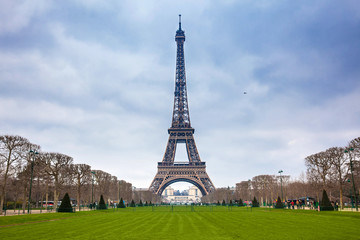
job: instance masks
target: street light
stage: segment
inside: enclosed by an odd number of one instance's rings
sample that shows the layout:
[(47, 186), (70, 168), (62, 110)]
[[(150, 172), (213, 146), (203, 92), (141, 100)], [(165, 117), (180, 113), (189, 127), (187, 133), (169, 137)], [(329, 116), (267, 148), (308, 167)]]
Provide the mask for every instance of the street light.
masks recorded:
[(28, 207), (28, 215), (30, 212), (30, 207), (31, 199), (32, 185), (33, 175), (33, 171), (34, 165), (35, 155), (40, 154), (37, 151), (31, 150), (28, 152), (30, 153), (31, 161), (31, 171), (30, 188), (29, 192)]
[(350, 166), (352, 181), (353, 189), (355, 204), (356, 211), (358, 211), (357, 199), (356, 194), (356, 190), (354, 178), (353, 173), (353, 165), (351, 151), (354, 151), (354, 148), (351, 147), (346, 149), (345, 150), (344, 152), (349, 154)]
[[(353, 209), (354, 205), (353, 201), (351, 187), (349, 191), (350, 193), (350, 195), (351, 205)], [(350, 185), (351, 180), (349, 179), (347, 181)]]
[(283, 196), (282, 183), (282, 177), (281, 173), (283, 173), (283, 170), (279, 170), (278, 173), (280, 174), (281, 188), (281, 201), (283, 201)]

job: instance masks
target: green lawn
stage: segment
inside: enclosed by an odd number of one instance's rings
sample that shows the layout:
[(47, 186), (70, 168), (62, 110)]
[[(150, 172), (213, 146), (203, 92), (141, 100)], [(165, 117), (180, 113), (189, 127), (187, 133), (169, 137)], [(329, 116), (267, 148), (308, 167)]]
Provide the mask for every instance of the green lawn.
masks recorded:
[(252, 208), (252, 212), (250, 208), (203, 207), (166, 206), (168, 207), (148, 207), (98, 211), (87, 212), (36, 214), (21, 216), (12, 216), (0, 217), (0, 239), (7, 239), (184, 239), (188, 240), (197, 239), (326, 239), (360, 239), (360, 213), (352, 212), (318, 212), (306, 210), (281, 210)]

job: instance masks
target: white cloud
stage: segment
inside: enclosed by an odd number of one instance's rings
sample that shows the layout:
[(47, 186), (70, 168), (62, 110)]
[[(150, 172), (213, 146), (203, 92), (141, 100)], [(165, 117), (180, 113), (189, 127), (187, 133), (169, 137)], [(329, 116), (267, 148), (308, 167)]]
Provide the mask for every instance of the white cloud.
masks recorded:
[[(195, 139), (202, 160), (207, 162), (207, 171), (216, 186), (227, 186), (260, 174), (275, 174), (281, 168), (287, 173), (295, 176), (304, 170), (303, 157), (335, 145), (342, 146), (359, 134), (359, 112), (356, 104), (360, 101), (356, 71), (351, 66), (341, 67), (348, 62), (317, 50), (321, 47), (315, 40), (313, 48), (299, 44), (299, 49), (279, 46), (278, 42), (294, 41), (288, 33), (276, 35), (265, 51), (248, 49), (238, 36), (240, 27), (243, 40), (250, 36), (261, 40), (256, 30), (237, 25), (233, 15), (227, 15), (228, 11), (236, 11), (235, 7), (241, 6), (243, 11), (254, 11), (254, 7), (273, 13), (278, 13), (278, 3), (273, 1), (243, 2), (239, 4), (235, 2), (188, 1), (176, 3), (165, 1), (136, 2), (132, 1), (79, 1), (73, 11), (79, 8), (86, 13), (90, 13), (94, 20), (109, 24), (89, 26), (80, 21), (81, 15), (65, 20), (56, 12), (58, 8), (42, 1), (32, 5), (28, 1), (17, 4), (7, 2), (3, 4), (8, 11), (0, 17), (0, 34), (9, 38), (6, 47), (1, 47), (0, 60), (0, 84), (1, 88), (0, 111), (1, 134), (19, 134), (42, 146), (43, 150), (61, 152), (72, 156), (77, 163), (86, 163), (97, 169), (101, 169), (133, 183), (136, 187), (147, 187), (156, 173), (156, 163), (161, 160), (165, 150), (171, 118), (175, 67), (175, 45), (172, 39), (177, 27), (177, 14), (182, 13), (187, 36), (185, 52), (191, 123), (196, 130)], [(34, 17), (45, 24), (38, 26), (50, 39), (39, 39), (45, 42), (51, 40), (44, 48), (29, 44), (18, 44), (29, 40), (20, 38), (25, 27), (32, 26)], [(336, 89), (337, 77), (349, 73), (347, 80), (354, 85), (349, 89), (343, 89), (333, 96), (327, 95)], [(326, 81), (328, 91), (313, 90), (314, 85), (321, 89), (321, 81)], [(315, 6), (311, 12), (307, 7), (299, 9), (313, 16), (319, 7)], [(268, 26), (260, 13), (258, 23), (264, 30)], [(318, 24), (315, 17), (307, 19), (311, 26)], [(46, 11), (52, 11), (56, 19), (45, 15)], [(76, 30), (83, 28), (90, 32), (77, 34)], [(121, 30), (110, 27), (117, 24), (124, 26)], [(280, 13), (276, 22), (286, 21)], [(12, 40), (13, 32), (19, 33), (20, 37)], [(244, 15), (242, 21), (253, 21)], [(301, 16), (296, 16), (296, 21), (302, 21)], [(213, 16), (222, 16), (221, 22)], [(72, 8), (71, 2), (65, 2)]]
[(0, 3), (1, 8), (0, 9), (0, 34), (11, 33), (17, 32), (21, 30), (29, 25), (33, 17), (43, 13), (52, 7), (52, 1), (40, 0), (34, 1), (30, 0), (12, 1), (5, 0), (1, 0)]

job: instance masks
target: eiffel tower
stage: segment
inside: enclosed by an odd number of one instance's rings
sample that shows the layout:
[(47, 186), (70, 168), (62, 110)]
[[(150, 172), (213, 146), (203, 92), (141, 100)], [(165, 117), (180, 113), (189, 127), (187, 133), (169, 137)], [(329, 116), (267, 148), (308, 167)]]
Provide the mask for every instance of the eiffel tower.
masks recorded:
[[(201, 161), (194, 139), (194, 133), (195, 129), (191, 127), (187, 97), (184, 52), (184, 48), (185, 36), (184, 32), (181, 28), (181, 15), (179, 15), (179, 28), (176, 32), (175, 40), (177, 44), (176, 71), (174, 101), (172, 124), (168, 130), (169, 138), (162, 162), (158, 162), (158, 171), (154, 179), (151, 184), (149, 189), (160, 196), (166, 187), (176, 182), (188, 182), (198, 187), (202, 194), (202, 195), (206, 195), (216, 189), (215, 188), (208, 175), (206, 172), (206, 163)], [(185, 143), (189, 162), (174, 162), (176, 148), (178, 143)]]

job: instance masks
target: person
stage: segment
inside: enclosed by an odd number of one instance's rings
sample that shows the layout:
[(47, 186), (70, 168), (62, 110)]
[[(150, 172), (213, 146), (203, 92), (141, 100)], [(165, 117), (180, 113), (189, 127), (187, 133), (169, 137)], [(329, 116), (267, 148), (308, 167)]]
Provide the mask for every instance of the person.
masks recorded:
[(291, 200), (291, 206), (293, 210), (294, 208), (294, 202), (295, 201)]

